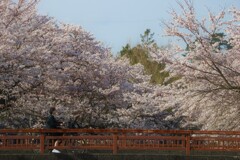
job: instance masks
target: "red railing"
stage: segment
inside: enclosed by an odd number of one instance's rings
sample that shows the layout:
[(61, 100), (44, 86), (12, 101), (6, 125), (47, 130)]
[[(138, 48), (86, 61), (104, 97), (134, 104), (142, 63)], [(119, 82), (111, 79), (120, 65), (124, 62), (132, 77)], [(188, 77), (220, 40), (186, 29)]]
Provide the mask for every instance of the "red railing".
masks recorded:
[[(121, 150), (175, 150), (183, 151), (188, 157), (191, 151), (195, 150), (200, 151), (240, 151), (240, 131), (199, 131), (177, 130), (159, 130), (125, 129), (60, 129), (56, 130), (42, 129), (0, 129), (0, 150), (40, 150), (40, 153), (43, 153), (47, 150), (55, 148), (58, 149), (73, 150), (79, 149), (110, 150), (115, 154)], [(54, 148), (54, 144), (55, 140), (60, 140), (61, 144)], [(51, 136), (51, 133), (55, 133), (57, 132), (62, 133), (62, 136)]]

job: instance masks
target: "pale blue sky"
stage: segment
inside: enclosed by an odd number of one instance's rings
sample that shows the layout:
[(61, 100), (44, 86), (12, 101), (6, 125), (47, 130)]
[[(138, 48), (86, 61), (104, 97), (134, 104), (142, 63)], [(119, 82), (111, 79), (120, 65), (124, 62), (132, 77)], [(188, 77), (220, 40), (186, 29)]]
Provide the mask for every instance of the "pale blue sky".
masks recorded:
[[(155, 33), (155, 38), (159, 45), (163, 45), (168, 43), (169, 39), (163, 36), (163, 29), (160, 22), (169, 18), (168, 12), (173, 8), (178, 8), (175, 0), (41, 0), (39, 7), (39, 13), (53, 17), (57, 20), (63, 22), (82, 26), (87, 31), (92, 33), (96, 39), (104, 43), (105, 46), (112, 48), (113, 55), (120, 51), (122, 47), (128, 43), (134, 45), (140, 42), (140, 35), (148, 28)], [(216, 13), (217, 13), (224, 8), (228, 8), (234, 6), (240, 9), (240, 0), (193, 0), (195, 8), (200, 16), (207, 16), (207, 8)]]

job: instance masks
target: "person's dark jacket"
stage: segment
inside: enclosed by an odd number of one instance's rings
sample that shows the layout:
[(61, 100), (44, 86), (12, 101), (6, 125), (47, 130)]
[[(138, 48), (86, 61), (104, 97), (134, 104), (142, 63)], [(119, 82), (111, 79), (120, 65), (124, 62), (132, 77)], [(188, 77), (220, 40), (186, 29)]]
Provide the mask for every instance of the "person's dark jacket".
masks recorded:
[(53, 115), (49, 115), (49, 116), (46, 122), (46, 128), (51, 129), (55, 129), (59, 127), (59, 123), (55, 118)]

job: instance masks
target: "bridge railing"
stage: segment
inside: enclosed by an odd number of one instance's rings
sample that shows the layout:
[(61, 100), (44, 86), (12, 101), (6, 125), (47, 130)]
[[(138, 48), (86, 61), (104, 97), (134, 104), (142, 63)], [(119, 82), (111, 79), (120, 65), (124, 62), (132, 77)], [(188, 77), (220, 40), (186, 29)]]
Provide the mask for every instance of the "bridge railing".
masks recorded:
[[(57, 149), (74, 150), (78, 149), (111, 150), (115, 155), (118, 151), (125, 150), (129, 151), (132, 150), (176, 150), (185, 152), (186, 155), (190, 155), (191, 151), (240, 151), (240, 131), (200, 131), (178, 130), (154, 130), (132, 129), (59, 129), (55, 130), (47, 129), (0, 129), (0, 150), (38, 150), (43, 154), (46, 150)], [(53, 146), (56, 139), (61, 142), (59, 146)], [(62, 133), (61, 136), (52, 136), (52, 133), (58, 133)]]

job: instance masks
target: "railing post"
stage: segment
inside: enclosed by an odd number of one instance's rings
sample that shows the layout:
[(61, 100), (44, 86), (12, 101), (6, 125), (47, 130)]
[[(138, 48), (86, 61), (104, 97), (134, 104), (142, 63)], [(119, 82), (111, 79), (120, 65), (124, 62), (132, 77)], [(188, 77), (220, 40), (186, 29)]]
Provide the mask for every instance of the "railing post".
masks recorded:
[(3, 143), (2, 141), (4, 147), (8, 146), (7, 145), (6, 141), (7, 143), (6, 138), (7, 138), (5, 134), (4, 134), (2, 138)]
[(113, 154), (117, 154), (118, 147), (117, 142), (118, 134), (119, 133), (115, 132), (113, 134)]
[(41, 133), (40, 138), (40, 153), (43, 154), (44, 154), (45, 146), (45, 137), (44, 133)]
[(127, 147), (127, 142), (126, 138), (127, 136), (125, 132), (123, 135), (123, 148), (126, 149)]
[(190, 156), (190, 133), (187, 133), (186, 136), (186, 156)]

